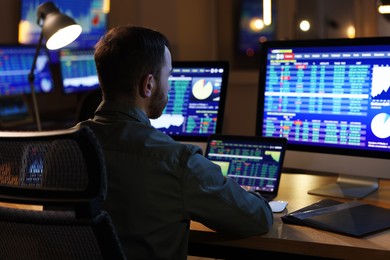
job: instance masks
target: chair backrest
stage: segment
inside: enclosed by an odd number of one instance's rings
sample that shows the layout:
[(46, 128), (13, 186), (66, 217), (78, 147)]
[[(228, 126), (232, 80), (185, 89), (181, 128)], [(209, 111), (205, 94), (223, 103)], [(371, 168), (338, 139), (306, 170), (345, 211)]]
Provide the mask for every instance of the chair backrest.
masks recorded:
[(103, 153), (98, 141), (91, 130), (86, 128), (36, 132), (0, 132), (0, 259), (106, 259), (125, 259), (121, 245), (108, 213), (101, 208), (106, 196), (107, 187), (105, 163)]

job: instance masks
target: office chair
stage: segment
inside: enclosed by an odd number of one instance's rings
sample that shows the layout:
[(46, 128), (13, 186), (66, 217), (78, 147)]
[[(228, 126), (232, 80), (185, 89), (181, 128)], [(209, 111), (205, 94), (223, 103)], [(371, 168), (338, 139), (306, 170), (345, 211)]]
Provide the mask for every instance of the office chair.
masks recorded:
[(57, 260), (64, 259), (126, 259), (109, 214), (101, 208), (106, 196), (106, 171), (103, 153), (99, 144), (92, 131), (88, 128), (35, 132), (0, 132), (0, 259), (34, 259), (38, 260), (53, 259)]

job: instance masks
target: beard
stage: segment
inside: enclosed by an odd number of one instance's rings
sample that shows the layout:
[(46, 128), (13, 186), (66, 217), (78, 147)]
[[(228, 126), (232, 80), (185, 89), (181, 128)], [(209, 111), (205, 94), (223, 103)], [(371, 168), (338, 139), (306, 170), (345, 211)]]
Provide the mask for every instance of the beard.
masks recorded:
[(160, 117), (161, 116), (164, 109), (167, 104), (168, 100), (168, 95), (165, 95), (163, 91), (162, 90), (161, 85), (158, 85), (156, 91), (152, 94), (151, 99), (151, 101), (149, 105), (149, 118), (152, 119), (156, 119)]

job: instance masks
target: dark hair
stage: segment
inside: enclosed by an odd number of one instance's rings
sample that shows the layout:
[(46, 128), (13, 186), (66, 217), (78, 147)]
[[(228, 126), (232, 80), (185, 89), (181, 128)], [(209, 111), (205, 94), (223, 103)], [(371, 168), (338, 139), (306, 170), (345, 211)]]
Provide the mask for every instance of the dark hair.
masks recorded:
[(164, 35), (154, 30), (147, 28), (127, 25), (125, 26), (117, 26), (108, 31), (99, 41), (96, 45), (94, 57), (99, 78), (100, 85), (104, 99), (110, 100), (114, 100), (120, 97), (126, 97), (132, 100), (138, 86), (145, 76), (152, 73), (158, 80), (161, 68), (164, 66), (165, 58), (164, 60), (165, 46), (169, 47), (169, 41)]

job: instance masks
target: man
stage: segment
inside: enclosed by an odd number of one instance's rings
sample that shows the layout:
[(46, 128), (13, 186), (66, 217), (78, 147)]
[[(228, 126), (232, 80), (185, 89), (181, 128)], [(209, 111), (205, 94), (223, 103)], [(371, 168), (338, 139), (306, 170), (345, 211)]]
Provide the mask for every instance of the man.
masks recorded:
[(202, 223), (216, 231), (239, 236), (259, 235), (268, 232), (273, 222), (272, 212), (267, 201), (258, 195), (245, 190), (232, 180), (223, 176), (220, 167), (203, 157), (201, 149), (196, 146), (181, 144), (151, 126), (149, 119), (158, 119), (167, 103), (169, 88), (168, 79), (172, 70), (172, 63), (168, 40), (161, 33), (147, 28), (127, 26), (119, 26), (110, 30), (96, 45), (95, 58), (103, 99), (97, 110), (93, 119), (81, 122), (76, 127), (88, 126), (95, 132), (104, 150), (108, 174), (108, 193), (105, 209), (110, 213), (122, 244), (129, 259), (186, 259), (190, 220), (194, 220)]

